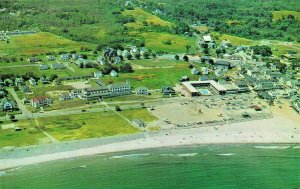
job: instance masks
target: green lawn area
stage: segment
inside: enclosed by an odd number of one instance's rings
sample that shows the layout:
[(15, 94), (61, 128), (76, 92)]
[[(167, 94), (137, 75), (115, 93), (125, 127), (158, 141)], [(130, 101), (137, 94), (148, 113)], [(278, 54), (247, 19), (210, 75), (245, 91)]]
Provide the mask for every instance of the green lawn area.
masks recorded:
[(135, 88), (138, 87), (144, 86), (149, 88), (150, 89), (160, 89), (161, 87), (169, 85), (170, 86), (174, 86), (177, 82), (178, 84), (181, 77), (185, 75), (190, 77), (190, 79), (194, 79), (198, 80), (199, 76), (192, 75), (190, 71), (191, 70), (188, 66), (188, 64), (183, 62), (179, 62), (179, 63), (174, 66), (175, 67), (167, 68), (163, 68), (143, 69), (135, 70), (135, 72), (133, 73), (125, 73), (119, 74), (119, 76), (115, 78), (109, 77), (108, 76), (103, 78), (104, 83), (112, 83), (123, 82), (127, 80), (130, 82), (131, 86)]
[[(1, 128), (0, 129), (0, 147), (11, 146), (24, 146), (38, 144), (42, 143), (49, 142), (48, 138), (39, 130), (35, 128), (36, 124), (33, 120), (20, 120), (20, 121), (13, 123), (9, 121), (7, 121), (2, 124), (0, 124)], [(5, 129), (3, 130), (1, 129), (3, 125), (7, 125), (9, 124), (14, 124), (19, 127), (23, 129), (22, 130), (17, 132), (13, 129)]]
[(95, 45), (83, 42), (77, 42), (55, 35), (50, 33), (42, 32), (38, 32), (40, 33), (24, 35), (16, 36), (12, 36), (9, 44), (3, 43), (5, 42), (0, 42), (0, 55), (3, 56), (30, 56), (33, 54), (44, 54), (48, 52), (53, 52), (66, 51), (68, 52), (72, 50), (76, 50), (79, 51), (81, 46), (94, 47), (95, 47)]
[(0, 67), (0, 73), (7, 74), (23, 75), (28, 72), (32, 72), (40, 76), (40, 70), (38, 66), (28, 66), (24, 67), (20, 67), (6, 68)]
[(273, 21), (275, 21), (281, 19), (282, 19), (283, 16), (286, 17), (289, 15), (291, 15), (295, 16), (295, 19), (300, 20), (300, 12), (294, 11), (283, 10), (281, 11), (273, 11), (272, 13), (273, 17)]
[[(221, 34), (221, 36), (219, 33), (219, 41), (225, 40), (225, 39), (229, 40), (232, 44), (232, 45), (236, 46), (241, 45), (254, 45), (256, 44), (255, 41), (240, 37), (236, 36), (229, 35), (225, 34)], [(215, 33), (214, 35), (216, 35)]]
[(143, 10), (139, 8), (135, 8), (134, 10), (126, 10), (121, 13), (126, 16), (130, 15), (134, 17), (135, 18), (135, 22), (126, 24), (127, 27), (137, 29), (145, 27), (143, 23), (143, 22), (147, 22), (148, 25), (152, 25), (165, 26), (170, 27), (175, 25), (167, 21), (163, 20), (158, 17)]
[(134, 59), (136, 60), (130, 60), (130, 64), (131, 63), (135, 65), (139, 65), (145, 67), (167, 67), (174, 66), (179, 63), (183, 63), (183, 61), (169, 60), (153, 59), (144, 59), (138, 60)]
[(123, 134), (130, 134), (135, 133), (140, 131), (132, 126), (126, 121), (118, 116), (114, 112), (110, 111), (108, 112), (97, 113), (85, 114), (74, 115), (68, 116), (60, 116), (48, 118), (40, 118), (39, 121), (40, 125), (44, 127), (45, 130), (55, 138), (59, 140), (72, 140), (90, 138), (110, 136), (118, 135)]
[(157, 120), (157, 118), (149, 113), (147, 109), (135, 109), (133, 110), (122, 110), (120, 113), (124, 116), (128, 118), (130, 120), (136, 119), (140, 119), (144, 121), (145, 122), (149, 122)]
[[(170, 34), (168, 33), (149, 32), (143, 33), (136, 33), (132, 32), (132, 35), (138, 36), (142, 36), (145, 40), (145, 43), (146, 47), (157, 52), (161, 51), (166, 52), (181, 53), (185, 53), (186, 51), (186, 45), (191, 45), (190, 53), (195, 51), (196, 38), (194, 37), (188, 37)], [(163, 43), (167, 41), (171, 41), (171, 45), (165, 44)]]

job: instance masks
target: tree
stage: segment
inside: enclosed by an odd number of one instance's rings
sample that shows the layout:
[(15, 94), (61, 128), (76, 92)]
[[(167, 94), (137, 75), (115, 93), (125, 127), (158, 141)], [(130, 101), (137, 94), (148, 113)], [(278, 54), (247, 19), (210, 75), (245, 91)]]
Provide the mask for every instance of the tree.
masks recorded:
[(133, 68), (132, 68), (131, 64), (127, 63), (125, 64), (120, 66), (120, 71), (123, 73), (132, 73), (133, 72)]
[(121, 106), (115, 106), (115, 110), (118, 111), (122, 111), (120, 107)]
[(148, 52), (144, 52), (143, 55), (144, 59), (149, 59), (150, 55), (150, 53)]
[(186, 53), (189, 53), (189, 49), (191, 48), (191, 45), (187, 45), (185, 46), (186, 48)]
[(180, 58), (179, 55), (176, 54), (175, 56), (175, 60), (177, 60), (177, 62)]
[(15, 120), (16, 116), (15, 118), (15, 115), (9, 115), (9, 117), (11, 120)]
[(52, 74), (49, 79), (51, 81), (53, 81), (58, 78), (58, 75), (56, 74)]
[(266, 57), (266, 56), (270, 56), (272, 55), (272, 51), (270, 47), (265, 45), (261, 45), (263, 46), (254, 46), (252, 47), (253, 51), (254, 54), (259, 55)]
[(136, 59), (140, 59), (141, 58), (141, 54), (139, 53), (135, 53), (134, 55)]
[(184, 55), (183, 60), (187, 62), (189, 61), (189, 59), (187, 55)]

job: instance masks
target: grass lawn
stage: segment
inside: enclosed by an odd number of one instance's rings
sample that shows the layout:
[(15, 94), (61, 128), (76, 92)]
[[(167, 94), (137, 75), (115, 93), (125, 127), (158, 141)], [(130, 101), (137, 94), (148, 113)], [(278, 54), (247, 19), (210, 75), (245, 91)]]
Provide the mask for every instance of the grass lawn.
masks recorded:
[[(166, 52), (181, 53), (185, 53), (186, 51), (186, 45), (191, 45), (190, 53), (195, 51), (196, 38), (194, 37), (188, 37), (175, 35), (167, 33), (148, 32), (146, 33), (136, 34), (137, 36), (141, 36), (145, 39), (145, 43), (146, 47), (153, 50), (157, 52), (161, 51)], [(163, 43), (167, 41), (171, 41), (171, 45), (165, 44)]]
[(38, 66), (27, 66), (25, 67), (20, 67), (6, 68), (0, 67), (0, 74), (2, 73), (4, 74), (8, 74), (23, 75), (28, 72), (32, 72), (40, 76), (41, 74), (40, 70)]
[(152, 25), (165, 26), (170, 27), (175, 25), (167, 21), (163, 20), (158, 17), (143, 10), (139, 8), (137, 8), (133, 10), (125, 10), (125, 11), (121, 13), (126, 16), (130, 15), (134, 17), (135, 18), (135, 22), (126, 24), (127, 27), (137, 29), (145, 27), (143, 23), (143, 22), (147, 22), (149, 24), (147, 25)]
[(149, 113), (147, 109), (145, 108), (143, 109), (126, 110), (121, 111), (120, 113), (124, 116), (128, 118), (130, 120), (136, 119), (140, 119), (144, 121), (145, 122), (149, 122), (157, 120), (157, 118)]
[(48, 118), (39, 118), (39, 122), (41, 126), (43, 126), (45, 130), (55, 138), (59, 140), (72, 140), (90, 138), (110, 136), (118, 135), (123, 134), (130, 134), (135, 133), (140, 131), (132, 126), (126, 121), (118, 116), (113, 112), (109, 112), (97, 113), (85, 114), (66, 116), (60, 116)]
[(2, 130), (0, 127), (0, 147), (11, 146), (24, 146), (38, 144), (42, 143), (49, 142), (48, 138), (39, 130), (35, 128), (36, 124), (33, 120), (20, 120), (20, 121), (13, 123), (9, 121), (5, 122), (2, 124), (0, 124), (0, 126), (10, 124), (14, 124), (19, 127), (23, 129), (22, 130), (17, 132), (13, 129), (6, 129)]
[(295, 19), (300, 20), (300, 12), (294, 11), (283, 10), (281, 11), (273, 11), (272, 13), (273, 17), (273, 21), (275, 21), (281, 19), (282, 19), (283, 16), (286, 17), (289, 15), (294, 15), (295, 17)]
[(3, 42), (1, 42), (0, 49), (0, 55), (3, 56), (20, 56), (24, 55), (26, 56), (30, 56), (33, 54), (44, 54), (48, 52), (52, 52), (67, 51), (75, 50), (79, 51), (81, 46), (93, 47), (96, 45), (92, 45), (88, 43), (82, 42), (77, 42), (55, 35), (50, 33), (42, 32), (38, 32), (40, 33), (33, 34), (16, 36), (12, 36), (9, 44), (7, 44)]
[(240, 37), (236, 36), (229, 35), (225, 34), (221, 34), (219, 37), (219, 41), (225, 40), (225, 39), (229, 40), (232, 44), (232, 45), (236, 46), (241, 45), (255, 45), (255, 41)]
[(130, 60), (130, 61), (132, 64), (141, 66), (146, 68), (149, 67), (151, 68), (156, 67), (167, 67), (174, 66), (179, 63), (183, 63), (183, 61), (169, 60), (152, 59), (144, 59), (140, 60)]
[(175, 67), (167, 68), (163, 68), (143, 69), (135, 70), (135, 72), (133, 73), (127, 73), (121, 74), (117, 77), (116, 78), (108, 77), (104, 77), (103, 80), (106, 83), (112, 83), (123, 82), (127, 80), (130, 82), (131, 86), (135, 88), (138, 87), (144, 86), (149, 88), (150, 89), (159, 89), (164, 86), (174, 86), (177, 82), (178, 84), (181, 77), (185, 75), (190, 77), (191, 80), (195, 79), (198, 80), (199, 76), (192, 75), (190, 71), (191, 69), (189, 68), (187, 63), (179, 63), (174, 66)]

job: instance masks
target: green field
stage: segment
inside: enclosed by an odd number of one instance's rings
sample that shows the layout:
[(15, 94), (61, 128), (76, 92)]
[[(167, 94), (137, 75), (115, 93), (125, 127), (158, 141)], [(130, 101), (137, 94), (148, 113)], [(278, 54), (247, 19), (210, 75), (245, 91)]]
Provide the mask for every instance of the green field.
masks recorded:
[(96, 113), (76, 115), (66, 116), (61, 116), (50, 118), (40, 118), (39, 121), (40, 125), (45, 127), (46, 132), (47, 132), (55, 138), (59, 140), (70, 140), (90, 138), (119, 135), (120, 134), (130, 134), (138, 132), (139, 130), (133, 127), (126, 121), (120, 117), (116, 116), (115, 112), (105, 112), (101, 113)]
[(149, 88), (150, 89), (159, 89), (164, 86), (175, 86), (176, 83), (178, 83), (182, 76), (186, 75), (190, 77), (192, 79), (199, 79), (199, 76), (195, 76), (191, 74), (190, 69), (188, 64), (184, 62), (181, 62), (170, 68), (163, 68), (143, 69), (135, 70), (135, 72), (133, 73), (128, 73), (120, 74), (118, 77), (114, 78), (108, 77), (104, 77), (103, 79), (106, 83), (119, 82), (123, 82), (127, 80), (130, 82), (131, 86), (135, 88), (138, 87), (144, 86)]
[(253, 40), (252, 40), (236, 36), (224, 34), (220, 34), (215, 32), (214, 31), (213, 36), (218, 36), (219, 40), (217, 41), (221, 42), (221, 41), (226, 39), (230, 41), (232, 44), (232, 45), (236, 46), (241, 45), (254, 45), (257, 43)]
[(281, 19), (283, 18), (281, 17), (288, 17), (286, 16), (291, 15), (295, 16), (295, 19), (300, 20), (300, 12), (294, 11), (282, 10), (284, 11), (273, 11), (272, 13), (274, 22), (275, 21)]
[(10, 43), (6, 45), (6, 42), (0, 42), (0, 56), (30, 56), (34, 54), (44, 54), (48, 52), (52, 52), (67, 51), (75, 50), (79, 51), (81, 46), (91, 47), (95, 47), (95, 45), (84, 42), (77, 42), (46, 32), (40, 32), (40, 33), (24, 35), (16, 36), (11, 37)]
[(135, 8), (134, 10), (126, 10), (123, 12), (121, 13), (126, 16), (128, 16), (129, 15), (134, 17), (135, 18), (135, 22), (131, 23), (127, 23), (126, 26), (132, 28), (137, 29), (145, 27), (143, 23), (143, 22), (147, 22), (147, 24), (152, 25), (163, 26), (170, 27), (175, 25), (171, 23), (163, 20), (158, 17), (143, 10), (139, 8)]
[[(170, 34), (168, 33), (149, 32), (147, 33), (142, 33), (139, 35), (146, 39), (145, 40), (145, 44), (148, 48), (158, 52), (160, 51), (165, 52), (182, 53), (186, 52), (186, 45), (190, 45), (192, 47), (189, 52), (194, 52), (195, 50), (196, 38), (194, 37), (188, 37)], [(166, 41), (170, 41), (171, 42), (170, 46), (169, 44), (165, 44)]]
[[(14, 124), (19, 127), (23, 129), (24, 130), (17, 132), (13, 130), (15, 129), (6, 129), (2, 130), (0, 127), (0, 147), (15, 146), (24, 146), (38, 144), (46, 142), (49, 142), (48, 138), (40, 131), (36, 128), (35, 129), (36, 124), (35, 124), (34, 120), (21, 120), (19, 121), (13, 124)], [(7, 121), (0, 125), (1, 126), (13, 123)]]

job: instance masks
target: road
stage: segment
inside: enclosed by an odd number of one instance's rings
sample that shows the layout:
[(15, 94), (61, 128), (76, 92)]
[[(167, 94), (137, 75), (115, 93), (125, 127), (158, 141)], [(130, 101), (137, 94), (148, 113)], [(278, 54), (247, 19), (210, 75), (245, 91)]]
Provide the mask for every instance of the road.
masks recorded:
[(27, 110), (27, 109), (19, 98), (14, 89), (13, 88), (9, 88), (6, 90), (8, 90), (15, 100), (16, 101), (19, 108), (22, 112), (22, 115), (26, 117), (30, 116), (31, 114), (31, 112)]
[(2, 66), (0, 67), (1, 69), (4, 68), (12, 68), (27, 67), (37, 67), (41, 65), (38, 64), (27, 64), (23, 65), (18, 65), (6, 66)]

